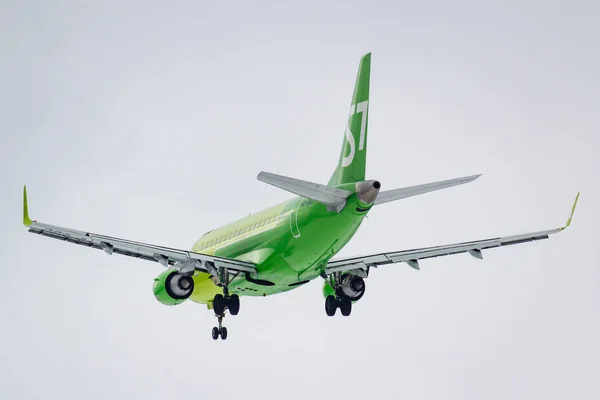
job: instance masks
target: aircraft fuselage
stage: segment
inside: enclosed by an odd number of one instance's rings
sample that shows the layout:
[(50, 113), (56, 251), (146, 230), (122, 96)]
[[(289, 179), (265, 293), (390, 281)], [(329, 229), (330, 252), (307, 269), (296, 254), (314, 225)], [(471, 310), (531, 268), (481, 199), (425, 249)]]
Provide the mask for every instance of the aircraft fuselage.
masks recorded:
[[(365, 208), (354, 193), (340, 213), (333, 212), (324, 205), (305, 198), (298, 197), (242, 219), (206, 234), (194, 244), (192, 251), (256, 263), (258, 274), (253, 277), (242, 274), (237, 275), (229, 285), (229, 291), (246, 296), (264, 296), (283, 292), (296, 288), (320, 275), (324, 270), (328, 260), (342, 249), (353, 236), (371, 207)], [(190, 299), (199, 303), (208, 303), (222, 290), (208, 274), (200, 272), (194, 276), (195, 290)]]

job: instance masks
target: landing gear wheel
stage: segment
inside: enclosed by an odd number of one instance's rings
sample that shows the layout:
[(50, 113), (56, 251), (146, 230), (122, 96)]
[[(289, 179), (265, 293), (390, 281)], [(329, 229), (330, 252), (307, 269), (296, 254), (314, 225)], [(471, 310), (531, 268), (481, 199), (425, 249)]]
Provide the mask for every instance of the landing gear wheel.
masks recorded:
[(352, 303), (349, 297), (345, 296), (344, 296), (340, 298), (339, 303), (340, 310), (343, 316), (347, 316), (351, 315)]
[(221, 338), (222, 340), (226, 340), (227, 338), (227, 329), (226, 327), (222, 327), (220, 332)]
[(217, 340), (219, 336), (219, 328), (215, 327), (214, 327), (212, 329), (212, 338), (215, 340)]
[(227, 300), (227, 306), (231, 315), (237, 315), (239, 311), (240, 306), (240, 302), (239, 297), (237, 294), (232, 294)]
[(215, 315), (219, 316), (223, 314), (225, 310), (225, 299), (223, 295), (221, 294), (216, 294), (213, 300), (213, 310), (214, 308)]
[(326, 296), (325, 305), (325, 310), (327, 315), (331, 317), (335, 315), (337, 309), (338, 303), (335, 297), (331, 295)]

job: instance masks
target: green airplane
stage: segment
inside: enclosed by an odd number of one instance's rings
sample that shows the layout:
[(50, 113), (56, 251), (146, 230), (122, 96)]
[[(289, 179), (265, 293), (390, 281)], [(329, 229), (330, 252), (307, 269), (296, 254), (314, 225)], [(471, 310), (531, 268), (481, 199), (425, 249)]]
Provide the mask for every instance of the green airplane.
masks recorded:
[(364, 295), (370, 269), (389, 264), (402, 263), (419, 270), (419, 260), (467, 252), (480, 260), (485, 249), (545, 239), (569, 226), (579, 195), (575, 199), (568, 221), (562, 228), (517, 235), (425, 248), (338, 259), (332, 259), (351, 239), (373, 206), (470, 182), (481, 176), (476, 175), (380, 192), (380, 181), (365, 180), (371, 53), (361, 58), (338, 164), (326, 185), (264, 172), (258, 174), (259, 180), (292, 193), (297, 197), (204, 234), (189, 251), (148, 244), (45, 224), (29, 219), (26, 186), (23, 195), (23, 222), (30, 232), (104, 251), (108, 254), (121, 254), (162, 264), (167, 269), (154, 279), (153, 291), (157, 300), (166, 305), (177, 305), (189, 299), (213, 309), (219, 324), (211, 330), (213, 339), (227, 339), (227, 329), (222, 324), (226, 311), (236, 316), (240, 308), (240, 296), (267, 296), (295, 289), (317, 278), (322, 277), (326, 315), (334, 316), (338, 308), (343, 316), (350, 315), (353, 304)]

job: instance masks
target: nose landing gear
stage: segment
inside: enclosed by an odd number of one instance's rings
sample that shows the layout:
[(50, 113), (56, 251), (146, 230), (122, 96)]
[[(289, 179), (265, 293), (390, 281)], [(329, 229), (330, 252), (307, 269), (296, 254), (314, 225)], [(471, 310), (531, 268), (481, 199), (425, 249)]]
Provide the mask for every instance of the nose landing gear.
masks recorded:
[(224, 315), (220, 315), (219, 317), (218, 315), (218, 327), (213, 327), (212, 330), (212, 339), (217, 340), (220, 336), (222, 340), (226, 340), (228, 332), (226, 327), (222, 326), (222, 321), (224, 317)]

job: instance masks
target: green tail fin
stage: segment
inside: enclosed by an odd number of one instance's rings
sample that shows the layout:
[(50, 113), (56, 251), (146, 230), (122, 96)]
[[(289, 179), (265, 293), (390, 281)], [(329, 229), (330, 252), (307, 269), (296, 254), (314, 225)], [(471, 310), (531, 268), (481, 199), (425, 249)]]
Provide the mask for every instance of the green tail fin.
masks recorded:
[(345, 132), (344, 140), (338, 164), (328, 184), (332, 186), (365, 180), (368, 121), (369, 92), (370, 80), (371, 52), (361, 58), (350, 109), (347, 126)]

